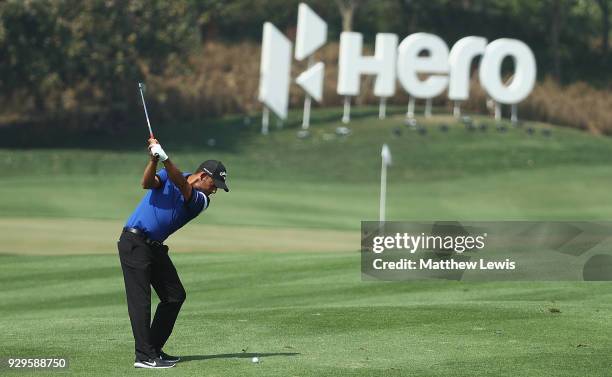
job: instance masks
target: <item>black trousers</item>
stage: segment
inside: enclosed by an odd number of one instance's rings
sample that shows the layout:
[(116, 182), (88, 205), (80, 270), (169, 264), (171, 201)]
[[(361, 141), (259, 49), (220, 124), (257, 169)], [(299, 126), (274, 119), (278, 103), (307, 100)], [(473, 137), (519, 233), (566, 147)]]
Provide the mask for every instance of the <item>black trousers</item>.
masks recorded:
[[(123, 272), (129, 315), (135, 343), (135, 352), (137, 360), (145, 360), (151, 358), (156, 358), (172, 332), (177, 317), (181, 307), (186, 298), (186, 294), (173, 264), (168, 255), (168, 247), (163, 245), (157, 246), (151, 246), (143, 241), (139, 236), (128, 232), (122, 232), (118, 244), (119, 255)], [(160, 300), (151, 323), (151, 285), (154, 288)]]

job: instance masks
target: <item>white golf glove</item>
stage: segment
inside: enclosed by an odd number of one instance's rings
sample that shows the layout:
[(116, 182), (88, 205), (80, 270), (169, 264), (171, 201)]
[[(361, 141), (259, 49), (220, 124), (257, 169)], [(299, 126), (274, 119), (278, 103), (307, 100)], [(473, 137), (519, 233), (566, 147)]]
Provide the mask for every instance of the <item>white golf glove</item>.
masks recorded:
[(152, 156), (158, 157), (161, 162), (162, 162), (168, 159), (168, 157), (164, 150), (162, 148), (160, 144), (153, 144), (150, 148), (150, 152)]

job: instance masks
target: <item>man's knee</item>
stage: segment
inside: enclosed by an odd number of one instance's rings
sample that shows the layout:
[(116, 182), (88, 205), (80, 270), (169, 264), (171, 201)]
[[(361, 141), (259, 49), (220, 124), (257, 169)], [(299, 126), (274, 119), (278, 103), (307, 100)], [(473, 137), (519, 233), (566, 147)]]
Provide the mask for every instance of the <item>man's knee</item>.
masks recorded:
[(177, 302), (183, 303), (186, 299), (186, 293), (184, 289), (183, 289), (177, 297)]
[(182, 304), (185, 300), (186, 298), (186, 294), (185, 290), (181, 288), (181, 289), (169, 296), (167, 302), (172, 303), (178, 304)]

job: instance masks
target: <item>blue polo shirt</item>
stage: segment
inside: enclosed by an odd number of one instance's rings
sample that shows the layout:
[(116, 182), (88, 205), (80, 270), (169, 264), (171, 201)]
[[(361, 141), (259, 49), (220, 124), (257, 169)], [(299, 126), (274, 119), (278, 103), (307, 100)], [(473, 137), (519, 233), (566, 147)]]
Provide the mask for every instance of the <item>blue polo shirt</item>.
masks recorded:
[[(150, 239), (162, 242), (173, 233), (198, 215), (209, 206), (210, 199), (203, 192), (193, 189), (190, 199), (186, 202), (181, 192), (175, 184), (169, 178), (165, 168), (156, 173), (161, 183), (161, 188), (148, 190), (132, 214), (126, 222), (125, 227), (137, 228), (145, 232)], [(191, 173), (184, 173), (185, 178)]]

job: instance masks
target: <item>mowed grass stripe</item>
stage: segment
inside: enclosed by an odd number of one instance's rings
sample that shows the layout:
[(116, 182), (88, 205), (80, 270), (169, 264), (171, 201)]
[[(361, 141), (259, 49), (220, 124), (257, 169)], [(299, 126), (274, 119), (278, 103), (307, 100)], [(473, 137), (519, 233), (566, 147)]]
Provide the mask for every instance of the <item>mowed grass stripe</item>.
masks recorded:
[[(612, 184), (611, 166), (566, 166), (507, 171), (475, 177), (471, 176), (426, 182), (414, 182), (390, 168), (387, 198), (387, 218), (393, 220), (499, 220), (520, 219), (571, 220), (612, 219), (612, 203), (608, 199), (608, 191)], [(376, 220), (378, 216), (379, 181), (365, 181), (358, 184), (338, 182), (315, 183), (311, 182), (266, 182), (235, 179), (232, 192), (216, 194), (209, 209), (179, 232), (189, 232), (197, 224), (277, 228), (282, 235), (281, 228), (320, 229), (327, 231), (359, 230), (361, 220)], [(9, 222), (19, 218), (35, 223), (37, 218), (117, 220), (116, 229), (107, 229), (102, 222), (100, 231), (86, 228), (82, 237), (115, 239), (119, 230), (144, 193), (133, 177), (116, 176), (106, 181), (102, 192), (90, 188), (99, 179), (94, 176), (76, 177), (52, 177), (47, 182), (53, 190), (32, 184), (31, 178), (13, 177), (9, 182), (0, 180), (0, 218), (6, 218)], [(204, 227), (198, 229), (204, 237), (215, 237)], [(70, 228), (64, 228), (67, 237), (80, 237), (68, 235)], [(25, 238), (36, 238), (37, 234), (28, 234)], [(237, 231), (232, 238), (241, 238)]]
[[(172, 372), (181, 376), (246, 376), (250, 375), (285, 376), (355, 375), (360, 376), (473, 376), (475, 372), (484, 376), (603, 376), (611, 349), (606, 334), (612, 331), (610, 291), (608, 284), (564, 283), (467, 283), (448, 282), (378, 283), (360, 281), (358, 253), (220, 253), (202, 254), (182, 253), (172, 256), (187, 291), (187, 298), (168, 349), (189, 358)], [(14, 275), (0, 294), (0, 325), (3, 329), (3, 353), (24, 355), (57, 354), (71, 357), (71, 375), (130, 376), (138, 373), (131, 368), (133, 346), (124, 298), (122, 276), (116, 256), (110, 255), (70, 256), (4, 256), (0, 276), (17, 271), (29, 271), (31, 275)], [(42, 273), (50, 263), (58, 266), (55, 276)], [(59, 276), (83, 277), (88, 271), (91, 277), (63, 282)], [(250, 363), (251, 355), (262, 355), (262, 364)], [(114, 362), (100, 363), (99, 354)], [(559, 308), (562, 313), (550, 313), (549, 307)]]
[[(227, 226), (196, 223), (190, 224), (175, 234), (166, 242), (170, 247), (172, 252), (207, 252), (260, 251), (282, 252), (293, 251), (329, 252), (340, 251), (357, 251), (360, 247), (359, 233), (355, 231), (312, 229), (273, 228), (246, 226)], [(39, 218), (35, 219), (17, 218), (0, 218), (0, 227), (4, 233), (0, 253), (28, 255), (108, 254), (117, 254), (116, 244), (124, 223), (111, 220)]]

